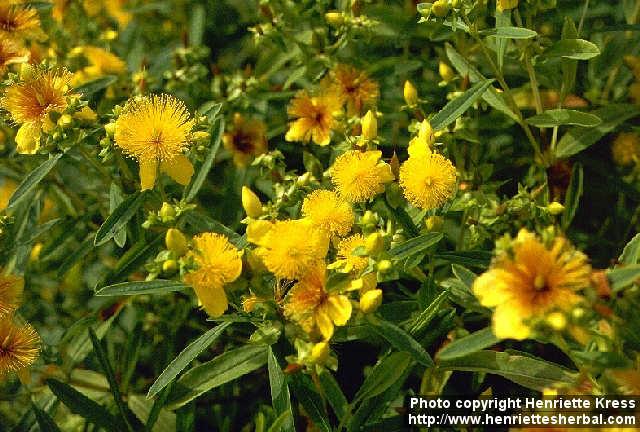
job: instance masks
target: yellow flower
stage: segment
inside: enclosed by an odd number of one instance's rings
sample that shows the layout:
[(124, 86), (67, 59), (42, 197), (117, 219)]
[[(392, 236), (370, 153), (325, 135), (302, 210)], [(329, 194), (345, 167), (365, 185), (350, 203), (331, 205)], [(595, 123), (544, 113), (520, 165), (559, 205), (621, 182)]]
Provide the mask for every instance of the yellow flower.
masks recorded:
[(284, 309), (285, 316), (297, 322), (306, 332), (310, 333), (317, 329), (325, 340), (329, 340), (333, 336), (334, 326), (345, 326), (351, 316), (352, 308), (350, 300), (345, 295), (333, 293), (327, 293), (325, 288), (326, 272), (324, 265), (317, 265), (300, 279), (296, 285), (290, 290), (286, 297)]
[(4, 319), (5, 316), (15, 311), (19, 306), (24, 286), (24, 282), (22, 278), (9, 275), (3, 275), (0, 271), (0, 319)]
[(379, 87), (377, 83), (368, 77), (366, 73), (348, 65), (338, 64), (322, 82), (322, 86), (332, 93), (336, 93), (341, 100), (347, 104), (347, 116), (360, 115), (364, 107), (374, 105), (379, 95)]
[(4, 0), (0, 5), (0, 40), (9, 39), (16, 41), (21, 42), (25, 39), (33, 39), (40, 40), (46, 37), (41, 28), (40, 21), (37, 10), (13, 0)]
[(452, 163), (442, 155), (435, 153), (431, 153), (418, 156), (410, 156), (408, 160), (402, 164), (400, 168), (399, 179), (405, 196), (410, 203), (416, 207), (427, 210), (433, 209), (441, 205), (447, 200), (452, 197), (455, 192), (456, 182), (456, 170)]
[(256, 253), (270, 272), (279, 278), (294, 279), (301, 277), (319, 262), (323, 262), (328, 249), (329, 240), (327, 234), (322, 230), (316, 228), (306, 219), (297, 220), (277, 221), (273, 222), (265, 221), (252, 221), (247, 228), (247, 241), (257, 245)]
[(5, 375), (9, 373), (20, 373), (33, 364), (38, 357), (40, 349), (40, 339), (37, 333), (30, 324), (21, 325), (14, 323), (13, 316), (8, 316), (0, 321), (0, 379)]
[(263, 121), (255, 120), (246, 120), (240, 113), (235, 113), (233, 119), (233, 127), (223, 135), (223, 143), (225, 148), (232, 153), (234, 163), (238, 166), (243, 167), (253, 160), (253, 158), (266, 152), (267, 150), (266, 126)]
[(8, 66), (12, 64), (22, 63), (27, 62), (29, 57), (27, 52), (20, 48), (17, 43), (9, 39), (0, 39), (0, 77), (3, 76)]
[(611, 148), (613, 159), (619, 166), (628, 166), (637, 162), (640, 158), (640, 137), (635, 133), (620, 133), (615, 139)]
[(351, 205), (347, 202), (339, 198), (335, 192), (327, 190), (316, 190), (308, 195), (304, 200), (302, 207), (302, 214), (316, 226), (326, 231), (332, 235), (345, 236), (351, 229), (354, 222), (354, 214)]
[(334, 93), (328, 93), (316, 96), (311, 96), (304, 90), (299, 92), (291, 102), (288, 108), (288, 112), (289, 116), (296, 119), (289, 123), (289, 129), (284, 137), (288, 141), (298, 141), (307, 142), (312, 141), (319, 145), (324, 146), (330, 143), (330, 131), (335, 128), (337, 124), (335, 117), (341, 111), (341, 99)]
[(210, 316), (217, 317), (223, 314), (229, 305), (223, 285), (234, 281), (241, 275), (242, 267), (241, 252), (232, 245), (225, 236), (215, 233), (203, 233), (193, 238), (194, 250), (191, 254), (198, 269), (185, 276), (185, 282), (192, 285), (202, 306)]
[(493, 316), (493, 327), (495, 335), (499, 338), (527, 339), (532, 331), (525, 321), (534, 317), (541, 317), (556, 308), (567, 310), (581, 298), (576, 291), (589, 286), (591, 269), (584, 254), (573, 249), (566, 239), (557, 236), (549, 247), (545, 246), (535, 235), (522, 229), (513, 243), (512, 253), (502, 252), (494, 260), (489, 270), (477, 278), (473, 285), (473, 291), (482, 305), (495, 308)]
[(127, 66), (125, 62), (116, 55), (99, 47), (91, 46), (85, 46), (74, 49), (74, 53), (83, 54), (87, 59), (90, 64), (77, 72), (72, 83), (76, 86), (96, 78), (107, 75), (119, 75), (127, 71)]
[(360, 202), (365, 201), (384, 191), (385, 184), (395, 179), (389, 165), (380, 160), (382, 153), (379, 151), (371, 151), (361, 152), (352, 150), (343, 154), (336, 159), (331, 169), (331, 173), (332, 181), (336, 187), (340, 196), (351, 202)]
[(8, 87), (0, 101), (0, 106), (11, 114), (12, 120), (21, 125), (16, 135), (17, 151), (23, 154), (33, 154), (38, 150), (40, 143), (40, 137), (42, 130), (49, 130), (54, 126), (49, 117), (49, 112), (63, 112), (67, 107), (70, 88), (69, 86), (72, 76), (67, 70), (45, 71), (28, 67), (31, 69), (24, 80)]
[(141, 185), (142, 190), (150, 189), (154, 186), (158, 169), (167, 174), (179, 184), (184, 185), (188, 184), (194, 171), (193, 165), (183, 153), (188, 146), (188, 138), (194, 123), (187, 109), (183, 103), (171, 96), (162, 94), (150, 96), (131, 100), (125, 107), (123, 112), (116, 122), (115, 142), (125, 153), (139, 161)]
[(354, 254), (355, 250), (360, 247), (366, 248), (366, 240), (362, 234), (355, 234), (344, 239), (340, 240), (337, 246), (337, 260), (328, 267), (333, 268), (340, 268), (344, 273), (352, 272), (359, 273), (367, 267), (368, 263), (368, 257)]

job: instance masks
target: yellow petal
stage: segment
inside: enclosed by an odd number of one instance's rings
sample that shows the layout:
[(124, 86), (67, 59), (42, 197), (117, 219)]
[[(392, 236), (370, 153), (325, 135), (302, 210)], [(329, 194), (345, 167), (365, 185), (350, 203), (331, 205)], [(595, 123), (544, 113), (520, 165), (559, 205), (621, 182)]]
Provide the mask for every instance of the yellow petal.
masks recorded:
[(516, 302), (510, 302), (499, 305), (496, 309), (493, 316), (493, 329), (497, 338), (502, 339), (511, 339), (524, 340), (530, 336), (530, 328), (524, 324), (523, 320), (527, 318), (526, 314), (522, 313), (525, 312), (514, 303)]
[(154, 186), (157, 174), (158, 163), (154, 160), (150, 161), (139, 161), (139, 172), (141, 184), (141, 190), (145, 190), (152, 189)]
[(223, 287), (205, 286), (207, 287), (198, 286), (194, 286), (194, 289), (199, 300), (206, 312), (212, 317), (219, 317), (225, 312), (228, 306), (228, 302), (226, 294)]
[(343, 295), (333, 295), (328, 298), (327, 303), (327, 311), (333, 322), (338, 326), (342, 326), (346, 324), (351, 316), (352, 311), (352, 307), (351, 303), (347, 297)]
[(40, 137), (41, 129), (38, 123), (29, 122), (23, 124), (19, 129), (16, 135), (15, 139), (17, 146), (17, 152), (21, 154), (35, 154), (40, 146)]
[(381, 180), (381, 182), (386, 183), (394, 180), (395, 178), (390, 165), (384, 162), (379, 162), (377, 166), (376, 167), (378, 171), (378, 174)]
[(484, 273), (475, 279), (472, 289), (473, 293), (478, 297), (480, 303), (484, 306), (489, 307), (493, 307), (506, 302), (509, 301), (512, 296), (507, 285), (507, 273), (498, 269), (494, 269)]
[(273, 226), (271, 222), (263, 220), (254, 220), (249, 223), (246, 232), (248, 242), (261, 246), (265, 245), (264, 239)]
[(179, 154), (170, 160), (161, 162), (160, 167), (161, 171), (169, 175), (174, 180), (181, 185), (185, 186), (189, 184), (191, 178), (194, 172), (194, 168), (191, 162), (186, 156)]
[(333, 323), (325, 307), (321, 306), (316, 310), (315, 315), (314, 313), (317, 326), (325, 340), (329, 340), (333, 335), (334, 327)]

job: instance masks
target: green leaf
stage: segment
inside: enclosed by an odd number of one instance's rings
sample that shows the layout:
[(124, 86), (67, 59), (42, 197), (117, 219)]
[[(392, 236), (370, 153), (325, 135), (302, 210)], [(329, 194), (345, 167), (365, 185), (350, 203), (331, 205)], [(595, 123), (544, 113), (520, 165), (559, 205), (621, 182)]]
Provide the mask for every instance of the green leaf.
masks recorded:
[(317, 392), (313, 383), (307, 375), (297, 374), (292, 376), (291, 385), (292, 383), (292, 391), (295, 397), (303, 407), (306, 413), (313, 422), (317, 429), (324, 432), (331, 432), (332, 430), (324, 406), (322, 398)]
[(287, 424), (291, 422), (292, 418), (292, 414), (289, 410), (289, 412), (284, 412), (276, 418), (276, 420), (272, 423), (267, 432), (279, 432), (287, 429)]
[(114, 210), (97, 231), (94, 241), (94, 246), (99, 246), (105, 243), (115, 236), (127, 223), (135, 214), (140, 206), (141, 206), (146, 196), (146, 192), (142, 192), (138, 193), (134, 193), (127, 198)]
[(323, 392), (326, 398), (333, 410), (337, 418), (341, 421), (347, 415), (348, 407), (348, 402), (338, 383), (333, 376), (330, 371), (325, 369), (320, 373), (318, 375), (319, 381)]
[(463, 266), (468, 266), (486, 268), (489, 264), (493, 255), (491, 251), (475, 250), (470, 250), (466, 251), (457, 251), (436, 253), (434, 257), (445, 261), (451, 263), (459, 264)]
[(54, 167), (62, 156), (62, 154), (57, 154), (45, 161), (27, 175), (18, 186), (8, 201), (7, 208), (10, 209), (14, 207), (34, 189)]
[(121, 431), (120, 423), (102, 406), (87, 397), (67, 384), (55, 379), (47, 379), (46, 382), (52, 392), (71, 412), (80, 416), (92, 423), (109, 431)]
[(211, 141), (209, 150), (203, 163), (199, 169), (196, 175), (194, 175), (191, 182), (184, 191), (183, 197), (186, 202), (190, 202), (195, 198), (206, 179), (215, 159), (216, 154), (219, 148), (221, 143), (225, 125), (224, 119), (223, 117), (219, 117), (214, 124), (211, 131)]
[(556, 364), (533, 358), (520, 355), (513, 355), (506, 352), (500, 352), (485, 350), (457, 358), (439, 362), (439, 368), (449, 370), (472, 371), (499, 375), (525, 387), (540, 391), (545, 388), (562, 383), (573, 384), (578, 375)]
[[(577, 66), (578, 62), (576, 60), (566, 59), (561, 59), (562, 63), (561, 67), (562, 71), (562, 83), (561, 88), (560, 101), (564, 101), (565, 97), (571, 92), (572, 92), (574, 87), (577, 73)], [(578, 34), (576, 26), (571, 17), (565, 15), (565, 19), (562, 30), (562, 39), (573, 39), (578, 38)]]
[(144, 264), (149, 258), (157, 253), (157, 248), (164, 240), (165, 235), (159, 234), (150, 240), (146, 238), (142, 238), (133, 245), (118, 261), (114, 269), (101, 280), (96, 286), (99, 286), (115, 282), (119, 282), (128, 277), (134, 271)]
[[(454, 67), (461, 76), (468, 76), (472, 83), (479, 82), (484, 82), (486, 79), (466, 58), (459, 54), (451, 44), (447, 43), (445, 45), (445, 49), (447, 56)], [(503, 96), (491, 85), (482, 96), (483, 100), (492, 107), (500, 111), (512, 119), (518, 122), (519, 118), (506, 103)]]
[(165, 280), (159, 280), (125, 282), (107, 286), (102, 288), (95, 293), (96, 296), (115, 296), (149, 294), (166, 294), (172, 292), (184, 290), (190, 287), (179, 281)]
[(575, 154), (585, 149), (595, 143), (606, 134), (612, 131), (620, 124), (631, 118), (640, 114), (640, 109), (634, 105), (620, 104), (612, 104), (594, 111), (593, 114), (599, 117), (603, 121), (597, 126), (592, 128), (578, 127), (574, 127), (564, 134), (558, 143), (555, 153), (556, 158), (566, 158)]
[(168, 397), (168, 409), (174, 409), (184, 405), (207, 391), (234, 380), (263, 366), (267, 361), (266, 346), (247, 345), (227, 351), (210, 361), (195, 367), (186, 372), (176, 383), (178, 388)]
[(484, 30), (480, 32), (481, 35), (486, 36), (492, 36), (497, 38), (512, 39), (528, 39), (536, 37), (538, 35), (536, 31), (525, 28), (509, 26), (503, 26), (492, 29)]
[(550, 47), (544, 51), (544, 55), (548, 57), (559, 57), (576, 60), (588, 60), (597, 56), (600, 54), (599, 48), (591, 42), (581, 39), (563, 39), (556, 42)]
[(51, 417), (44, 411), (39, 408), (33, 403), (32, 408), (34, 413), (39, 427), (41, 432), (60, 432), (60, 430)]
[(637, 281), (640, 277), (640, 264), (634, 264), (609, 270), (606, 272), (612, 291), (617, 292), (629, 286)]
[(106, 350), (101, 341), (96, 335), (92, 328), (89, 328), (88, 331), (90, 339), (94, 349), (94, 351), (103, 371), (106, 376), (115, 402), (121, 417), (129, 431), (132, 431), (133, 429), (129, 420), (129, 416), (121, 396), (119, 385), (116, 379), (114, 371), (110, 363)]
[(177, 375), (203, 351), (211, 345), (222, 333), (225, 329), (231, 325), (231, 321), (219, 325), (209, 330), (191, 343), (172, 360), (170, 364), (166, 367), (150, 388), (146, 398), (152, 398), (170, 383), (174, 380)]
[[(124, 200), (124, 195), (119, 187), (116, 183), (112, 183), (110, 189), (109, 210), (111, 214)], [(126, 241), (126, 230), (124, 227), (115, 234), (114, 239), (115, 243), (121, 248), (125, 245)]]
[(268, 349), (268, 370), (272, 402), (273, 408), (278, 417), (285, 415), (286, 417), (279, 431), (284, 431), (295, 432), (295, 427), (293, 421), (293, 415), (291, 406), (289, 388), (286, 381), (286, 378), (270, 346)]
[(417, 315), (408, 333), (414, 336), (421, 332), (431, 321), (440, 309), (440, 307), (448, 297), (448, 293), (445, 291), (443, 291), (434, 299), (428, 307), (424, 309), (421, 313)]
[(622, 264), (628, 265), (633, 264), (637, 264), (640, 256), (640, 233), (638, 233), (626, 244), (623, 250), (621, 255), (618, 257), (618, 261)]
[(572, 221), (578, 208), (579, 202), (583, 192), (583, 168), (580, 163), (576, 163), (573, 167), (569, 186), (566, 193), (564, 206), (565, 208), (561, 218), (562, 226), (565, 231), (568, 228)]
[(407, 368), (409, 368), (412, 362), (409, 354), (405, 352), (394, 352), (380, 360), (373, 368), (354, 397), (353, 406), (357, 403), (373, 397), (382, 393), (394, 384), (404, 373)]
[(433, 233), (428, 233), (408, 240), (394, 247), (389, 251), (389, 255), (394, 259), (400, 260), (412, 256), (419, 254), (425, 251), (430, 247), (439, 242), (443, 237), (442, 233), (435, 232)]
[(437, 354), (437, 358), (441, 361), (454, 359), (476, 352), (494, 345), (500, 341), (493, 333), (491, 328), (489, 327), (455, 340), (448, 344)]
[(408, 353), (420, 364), (426, 367), (433, 367), (433, 361), (429, 355), (419, 343), (405, 331), (394, 324), (387, 321), (376, 318), (372, 315), (368, 315), (367, 319), (373, 330), (380, 336), (389, 342), (391, 346), (400, 351), (404, 351)]
[(444, 108), (433, 116), (430, 120), (432, 128), (437, 131), (443, 129), (459, 117), (474, 103), (479, 99), (492, 84), (493, 80), (488, 80), (479, 82), (466, 91), (460, 96), (446, 104)]
[(460, 265), (456, 264), (452, 264), (452, 272), (459, 280), (463, 282), (468, 289), (471, 290), (474, 282), (477, 277), (477, 275), (464, 267)]
[(117, 77), (112, 75), (108, 75), (90, 81), (75, 88), (76, 91), (86, 97), (90, 96), (97, 92), (106, 88), (117, 81)]
[(593, 127), (598, 125), (602, 122), (600, 118), (595, 115), (575, 110), (567, 109), (552, 109), (526, 119), (527, 123), (528, 123), (539, 128), (546, 128), (564, 125), (573, 125), (587, 127)]

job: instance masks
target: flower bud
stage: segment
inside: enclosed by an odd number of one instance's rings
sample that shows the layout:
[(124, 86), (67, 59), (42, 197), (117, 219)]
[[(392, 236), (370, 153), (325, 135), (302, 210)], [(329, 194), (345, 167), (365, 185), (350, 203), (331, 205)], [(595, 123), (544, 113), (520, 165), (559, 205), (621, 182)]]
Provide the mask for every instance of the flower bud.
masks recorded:
[(362, 119), (361, 123), (362, 127), (362, 137), (367, 140), (371, 140), (377, 138), (377, 119), (375, 114), (370, 110), (369, 110)]
[(497, 9), (500, 11), (509, 10), (518, 7), (519, 0), (497, 0)]
[(172, 273), (176, 271), (178, 267), (176, 261), (172, 259), (168, 259), (170, 260), (167, 260), (163, 263), (162, 268), (163, 272), (168, 273)]
[(364, 293), (360, 299), (360, 308), (363, 313), (372, 313), (378, 309), (382, 302), (382, 290), (378, 289), (374, 289)]
[(425, 119), (420, 124), (418, 131), (418, 136), (419, 140), (426, 143), (430, 148), (434, 144), (435, 140), (435, 136), (434, 131), (429, 121)]
[(548, 209), (549, 213), (555, 216), (561, 214), (565, 209), (565, 207), (560, 203), (556, 201), (552, 201), (547, 207), (547, 211)]
[(331, 25), (336, 27), (342, 25), (344, 22), (344, 16), (341, 12), (333, 11), (325, 13), (325, 20)]
[(557, 331), (561, 331), (565, 328), (567, 324), (567, 320), (566, 316), (562, 313), (558, 312), (551, 312), (546, 318), (546, 323), (552, 328)]
[(173, 206), (167, 202), (163, 202), (162, 206), (159, 212), (159, 215), (163, 223), (164, 222), (168, 222), (174, 220), (176, 216), (176, 212)]
[(312, 348), (310, 357), (313, 362), (317, 364), (322, 364), (326, 362), (329, 356), (329, 346), (328, 342), (324, 341), (315, 344)]
[(31, 65), (27, 63), (22, 63), (20, 67), (19, 75), (20, 79), (24, 81), (30, 79), (33, 75), (34, 71), (34, 67)]
[(449, 65), (444, 62), (439, 62), (438, 69), (439, 74), (441, 77), (443, 81), (448, 82), (452, 80), (455, 76), (455, 72), (454, 71)]
[(381, 273), (385, 273), (392, 269), (392, 264), (390, 260), (382, 260), (377, 263), (377, 270)]
[(262, 208), (262, 204), (260, 200), (256, 194), (250, 189), (244, 186), (242, 188), (242, 205), (248, 217), (252, 218), (256, 218), (263, 214)]
[(187, 245), (187, 241), (184, 235), (177, 229), (172, 228), (167, 231), (165, 238), (165, 242), (167, 249), (175, 253), (176, 255), (181, 256), (185, 254), (188, 250)]
[(374, 232), (366, 237), (365, 242), (365, 250), (368, 255), (376, 255), (380, 253), (384, 248), (384, 240), (379, 232)]
[(431, 11), (432, 11), (435, 16), (442, 18), (447, 16), (449, 12), (450, 8), (450, 6), (448, 2), (448, 0), (436, 0), (432, 5)]
[(375, 225), (377, 223), (377, 219), (373, 212), (369, 210), (366, 210), (361, 219), (361, 223), (364, 225), (371, 226)]
[(408, 79), (404, 84), (403, 94), (405, 102), (408, 106), (415, 106), (418, 101), (418, 93), (416, 88)]
[(205, 143), (209, 141), (210, 139), (210, 133), (205, 131), (196, 131), (191, 134), (191, 140), (196, 143)]
[(63, 127), (63, 128), (68, 126), (72, 124), (73, 120), (72, 116), (68, 114), (64, 114), (62, 115), (61, 115), (57, 122), (57, 125)]
[(116, 125), (116, 123), (114, 122), (109, 122), (111, 123), (107, 123), (104, 127), (106, 133), (109, 137), (113, 137), (115, 133)]

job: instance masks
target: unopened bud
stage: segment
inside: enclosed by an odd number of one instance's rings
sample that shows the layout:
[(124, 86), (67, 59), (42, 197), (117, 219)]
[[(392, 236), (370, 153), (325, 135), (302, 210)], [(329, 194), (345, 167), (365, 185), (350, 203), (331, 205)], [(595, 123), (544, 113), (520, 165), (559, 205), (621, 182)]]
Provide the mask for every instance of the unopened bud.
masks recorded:
[(114, 122), (109, 122), (111, 123), (107, 123), (104, 127), (105, 131), (109, 137), (113, 137), (115, 133), (116, 125), (116, 123)]
[(210, 133), (205, 131), (196, 131), (191, 134), (191, 140), (195, 143), (204, 143), (209, 142), (210, 138)]
[(519, 0), (497, 0), (497, 9), (500, 11), (513, 9), (517, 7), (518, 7)]
[(368, 210), (366, 210), (361, 219), (361, 223), (364, 225), (371, 226), (375, 225), (377, 223), (377, 219), (375, 215), (372, 211)]
[(162, 206), (159, 212), (159, 215), (162, 221), (163, 222), (167, 222), (173, 220), (176, 216), (176, 212), (173, 206), (167, 202), (163, 202)]
[(181, 256), (185, 254), (188, 250), (187, 245), (187, 241), (185, 237), (179, 229), (172, 228), (167, 231), (165, 238), (165, 242), (167, 249), (175, 253), (176, 255)]
[(329, 356), (329, 346), (328, 342), (324, 341), (315, 344), (311, 350), (311, 359), (314, 363), (319, 364), (324, 364), (327, 360)]
[(444, 62), (439, 62), (438, 69), (439, 74), (441, 77), (443, 81), (448, 82), (452, 80), (455, 76), (455, 72), (454, 71), (449, 65)]
[(344, 15), (340, 12), (332, 11), (334, 12), (329, 12), (325, 13), (325, 19), (330, 25), (335, 26), (339, 26), (343, 24), (344, 22)]
[(384, 248), (384, 240), (381, 234), (377, 232), (367, 235), (365, 242), (365, 250), (368, 255), (376, 255), (380, 253)]
[(172, 273), (176, 271), (178, 266), (176, 261), (172, 259), (168, 260), (167, 260), (163, 263), (162, 268), (163, 272), (168, 273)]
[(418, 101), (418, 93), (416, 88), (408, 79), (404, 84), (403, 94), (405, 102), (408, 106), (415, 106)]
[(72, 124), (73, 120), (72, 116), (68, 114), (65, 114), (61, 115), (57, 122), (58, 126), (60, 126), (64, 128)]
[(444, 221), (443, 217), (439, 216), (431, 216), (425, 219), (425, 227), (430, 231), (440, 231), (444, 223)]
[(377, 138), (377, 119), (375, 114), (370, 110), (369, 110), (362, 119), (362, 137), (367, 140), (371, 140)]
[(259, 217), (263, 213), (262, 208), (262, 204), (260, 200), (256, 194), (250, 189), (244, 186), (243, 185), (241, 198), (242, 200), (242, 205), (248, 217), (255, 218)]
[(373, 289), (366, 292), (361, 296), (360, 301), (360, 308), (363, 313), (372, 313), (378, 309), (382, 302), (382, 290), (378, 289)]
[(377, 266), (377, 270), (381, 273), (385, 273), (392, 269), (392, 265), (391, 261), (385, 259), (378, 262)]
[(549, 213), (555, 216), (561, 214), (565, 209), (565, 207), (560, 203), (556, 201), (552, 201), (547, 207), (547, 211), (548, 209)]
[(450, 8), (450, 4), (449, 6), (448, 0), (436, 0), (432, 5), (431, 11), (432, 11), (435, 16), (440, 17), (445, 17), (448, 15)]
[(563, 313), (559, 312), (552, 312), (546, 317), (546, 321), (549, 326), (555, 330), (560, 331), (566, 327), (567, 323), (567, 318)]

